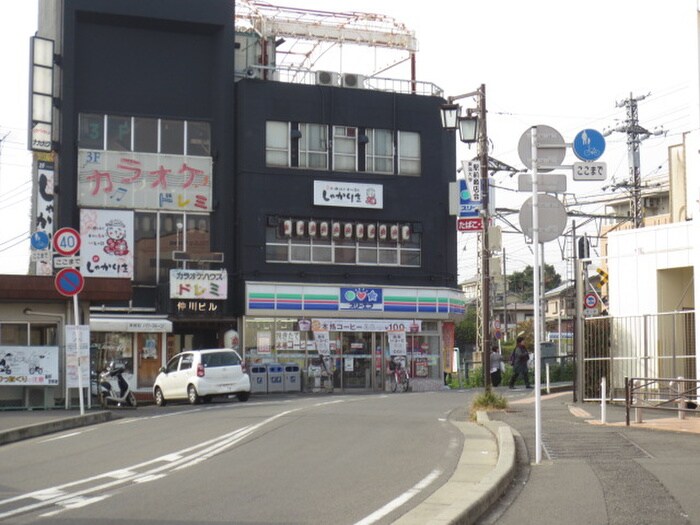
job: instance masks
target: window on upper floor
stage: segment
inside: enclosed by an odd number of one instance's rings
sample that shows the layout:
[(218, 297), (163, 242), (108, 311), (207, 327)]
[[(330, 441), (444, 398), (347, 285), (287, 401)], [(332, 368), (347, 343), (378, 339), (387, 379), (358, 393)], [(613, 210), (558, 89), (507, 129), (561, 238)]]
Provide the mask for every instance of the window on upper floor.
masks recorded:
[(415, 132), (399, 131), (336, 125), (330, 126), (308, 123), (273, 121), (267, 121), (266, 126), (266, 165), (273, 167), (299, 168), (323, 170), (329, 170), (329, 158), (331, 170), (352, 173), (397, 174), (411, 176), (419, 176), (421, 172), (420, 133)]
[(79, 115), (79, 149), (114, 151), (130, 151), (144, 153), (157, 153), (194, 156), (211, 156), (211, 126), (209, 122), (184, 120), (83, 113)]
[(134, 282), (141, 284), (155, 284), (159, 282), (167, 282), (169, 278), (169, 270), (178, 267), (178, 262), (174, 261), (172, 255), (173, 251), (179, 251), (186, 252), (190, 255), (205, 254), (210, 252), (210, 219), (209, 215), (187, 213), (151, 212), (136, 212), (134, 223), (135, 254), (134, 259)]

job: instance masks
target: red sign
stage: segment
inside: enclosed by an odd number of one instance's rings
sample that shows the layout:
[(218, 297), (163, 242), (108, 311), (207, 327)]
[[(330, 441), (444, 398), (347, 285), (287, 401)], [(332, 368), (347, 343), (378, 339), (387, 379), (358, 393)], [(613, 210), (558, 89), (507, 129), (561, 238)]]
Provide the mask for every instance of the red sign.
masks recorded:
[(58, 253), (64, 256), (71, 256), (78, 252), (80, 248), (81, 242), (80, 234), (75, 229), (67, 227), (63, 227), (54, 233), (53, 238), (53, 247)]
[(55, 279), (55, 286), (58, 292), (65, 296), (73, 296), (78, 294), (84, 288), (84, 279), (81, 273), (77, 269), (71, 268), (64, 268), (57, 273)]
[(461, 232), (468, 232), (483, 231), (483, 219), (480, 217), (468, 218), (457, 218), (457, 230)]

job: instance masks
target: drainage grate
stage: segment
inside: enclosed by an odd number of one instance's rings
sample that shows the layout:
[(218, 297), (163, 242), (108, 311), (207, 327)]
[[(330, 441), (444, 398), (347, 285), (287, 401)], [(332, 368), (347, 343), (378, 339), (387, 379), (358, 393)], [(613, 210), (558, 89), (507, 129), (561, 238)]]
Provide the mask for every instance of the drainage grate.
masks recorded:
[(542, 443), (547, 456), (551, 459), (581, 459), (598, 460), (621, 459), (652, 458), (651, 455), (623, 434), (614, 432), (606, 433), (605, 439), (601, 439), (600, 428), (596, 433), (576, 432), (548, 433), (543, 436)]

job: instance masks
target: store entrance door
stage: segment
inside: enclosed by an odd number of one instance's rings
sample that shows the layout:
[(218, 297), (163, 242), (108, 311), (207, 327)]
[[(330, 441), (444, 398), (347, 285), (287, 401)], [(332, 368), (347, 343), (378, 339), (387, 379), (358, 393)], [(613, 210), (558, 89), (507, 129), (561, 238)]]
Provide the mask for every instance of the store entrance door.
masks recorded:
[(341, 376), (342, 378), (341, 385), (344, 390), (371, 390), (374, 384), (373, 375), (373, 337), (371, 332), (343, 332), (342, 337)]

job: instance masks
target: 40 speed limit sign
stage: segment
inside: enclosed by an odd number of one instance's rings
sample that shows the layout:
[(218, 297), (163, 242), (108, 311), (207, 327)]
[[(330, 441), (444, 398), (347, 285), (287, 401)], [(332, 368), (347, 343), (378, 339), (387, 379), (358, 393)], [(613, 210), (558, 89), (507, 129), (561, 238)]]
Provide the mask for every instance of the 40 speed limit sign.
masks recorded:
[(71, 256), (75, 254), (79, 251), (81, 243), (80, 235), (74, 228), (64, 227), (55, 232), (53, 236), (53, 247), (55, 251), (64, 256)]

